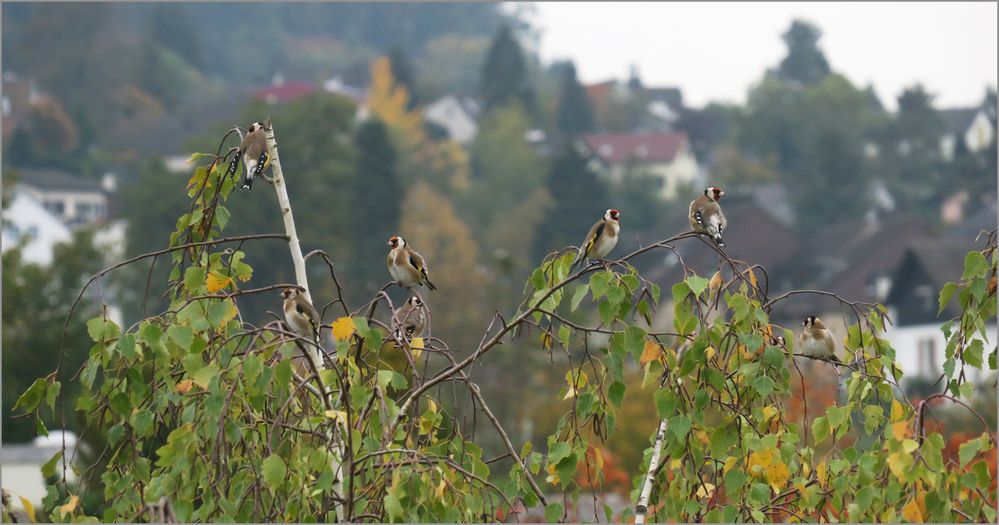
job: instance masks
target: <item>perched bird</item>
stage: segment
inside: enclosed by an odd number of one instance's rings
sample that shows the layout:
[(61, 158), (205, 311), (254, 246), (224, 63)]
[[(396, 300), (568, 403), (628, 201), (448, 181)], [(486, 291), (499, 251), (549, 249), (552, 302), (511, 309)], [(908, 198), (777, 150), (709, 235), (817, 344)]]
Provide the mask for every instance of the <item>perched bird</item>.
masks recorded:
[(620, 227), (620, 211), (616, 209), (608, 209), (600, 220), (591, 227), (580, 249), (578, 257), (574, 263), (573, 268), (589, 257), (601, 259), (610, 253), (615, 247), (619, 239)]
[(305, 288), (298, 287), (285, 289), (281, 294), (284, 298), (283, 309), (286, 321), (292, 331), (301, 336), (315, 341), (319, 341), (319, 327), (321, 322), (319, 313), (303, 294)]
[(398, 321), (403, 335), (408, 339), (421, 336), (425, 330), (427, 319), (427, 314), (422, 301), (419, 296), (414, 295), (401, 307), (396, 310), (395, 317)]
[(798, 346), (802, 354), (806, 356), (825, 359), (832, 361), (836, 363), (842, 363), (835, 354), (836, 346), (834, 336), (823, 324), (816, 316), (807, 316), (801, 324), (804, 328), (798, 339)]
[(718, 246), (725, 246), (722, 237), (723, 230), (727, 227), (727, 221), (718, 202), (725, 193), (718, 187), (708, 187), (703, 194), (691, 202), (689, 209), (689, 221), (694, 231), (709, 235)]
[[(243, 138), (237, 151), (235, 160), (242, 158), (245, 168), (242, 189), (251, 190), (253, 179), (261, 173), (270, 163), (264, 132), (264, 125), (255, 121), (248, 129), (247, 133)], [(230, 170), (234, 171), (231, 164)]]
[(436, 286), (429, 280), (427, 266), (422, 256), (414, 250), (408, 247), (406, 241), (400, 236), (394, 236), (389, 239), (388, 244), (391, 248), (387, 257), (387, 263), (390, 275), (404, 287), (410, 287), (417, 284), (424, 284), (431, 290), (437, 290)]

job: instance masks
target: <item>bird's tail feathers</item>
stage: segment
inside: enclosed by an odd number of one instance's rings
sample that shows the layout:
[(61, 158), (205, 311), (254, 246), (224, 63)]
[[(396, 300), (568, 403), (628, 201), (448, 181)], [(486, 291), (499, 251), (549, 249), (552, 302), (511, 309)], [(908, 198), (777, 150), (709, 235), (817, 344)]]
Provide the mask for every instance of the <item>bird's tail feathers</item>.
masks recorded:
[(438, 289), (437, 288), (428, 278), (424, 280), (428, 288), (432, 291), (436, 291)]

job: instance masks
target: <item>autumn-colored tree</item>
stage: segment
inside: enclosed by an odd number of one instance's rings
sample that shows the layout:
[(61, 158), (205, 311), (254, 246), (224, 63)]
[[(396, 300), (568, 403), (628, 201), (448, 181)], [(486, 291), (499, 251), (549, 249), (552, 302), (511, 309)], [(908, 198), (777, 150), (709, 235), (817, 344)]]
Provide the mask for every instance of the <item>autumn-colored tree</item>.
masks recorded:
[(468, 181), (468, 158), (463, 148), (451, 140), (435, 141), (428, 137), (423, 127), (423, 119), (419, 109), (409, 109), (410, 96), (406, 88), (394, 79), (390, 60), (385, 56), (375, 59), (371, 64), (371, 86), (368, 97), (368, 106), (373, 113), (392, 129), (396, 147), (400, 154), (400, 169), (404, 182), (408, 184), (419, 178), (433, 182), (437, 187), (455, 189), (466, 188)]
[[(402, 228), (401, 232), (411, 247), (424, 255), (429, 267), (431, 279), (438, 288), (438, 292), (428, 292), (425, 287), (418, 289), (427, 304), (434, 305), (446, 299), (447, 303), (467, 305), (475, 304), (483, 299), (481, 294), (483, 277), (476, 269), (479, 248), (469, 229), (456, 214), (450, 201), (427, 183), (421, 181), (412, 186), (403, 201), (401, 220)], [(449, 341), (458, 348), (470, 346), (475, 342), (467, 327), (480, 325), (484, 320), (480, 318), (479, 311), (472, 309), (447, 309), (441, 308), (436, 310), (432, 320), (433, 334)]]

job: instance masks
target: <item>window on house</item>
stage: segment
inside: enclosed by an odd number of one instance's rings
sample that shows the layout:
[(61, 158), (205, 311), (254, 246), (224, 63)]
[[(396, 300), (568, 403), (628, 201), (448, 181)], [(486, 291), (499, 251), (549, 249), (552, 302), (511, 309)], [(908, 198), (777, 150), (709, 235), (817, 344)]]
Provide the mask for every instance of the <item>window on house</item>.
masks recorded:
[(93, 215), (93, 205), (88, 203), (78, 203), (76, 207), (76, 217), (85, 220), (89, 220)]
[(65, 205), (63, 201), (53, 200), (45, 201), (43, 205), (45, 209), (56, 215), (60, 216), (64, 214), (65, 210)]
[(936, 346), (934, 337), (930, 336), (920, 338), (917, 343), (917, 354), (919, 375), (926, 376), (931, 376), (940, 372), (937, 366)]
[(20, 238), (20, 232), (17, 226), (13, 224), (8, 224), (3, 228), (9, 237), (10, 241), (14, 244), (18, 243)]
[(37, 225), (29, 225), (26, 230), (26, 235), (29, 240), (33, 240), (37, 238), (39, 231)]

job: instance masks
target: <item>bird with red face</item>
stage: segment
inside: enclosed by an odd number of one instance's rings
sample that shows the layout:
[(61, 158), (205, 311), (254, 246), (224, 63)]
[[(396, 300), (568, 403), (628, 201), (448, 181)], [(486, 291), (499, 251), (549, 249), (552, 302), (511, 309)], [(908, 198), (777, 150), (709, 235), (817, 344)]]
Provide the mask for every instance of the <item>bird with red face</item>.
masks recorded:
[(615, 209), (608, 209), (600, 220), (591, 227), (580, 249), (578, 257), (574, 263), (573, 268), (588, 258), (602, 259), (614, 249), (619, 239), (621, 211)]
[(719, 247), (725, 246), (722, 236), (723, 231), (727, 226), (727, 220), (718, 202), (726, 193), (717, 187), (708, 187), (702, 194), (689, 204), (689, 221), (694, 231), (708, 235)]
[(429, 279), (427, 266), (422, 256), (414, 250), (409, 248), (405, 240), (400, 236), (392, 236), (387, 243), (390, 247), (387, 259), (388, 269), (393, 278), (402, 286), (407, 288), (417, 285), (426, 285), (430, 290), (435, 291), (436, 287)]

